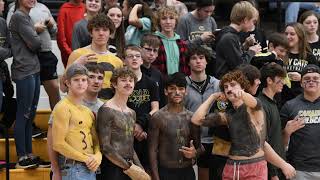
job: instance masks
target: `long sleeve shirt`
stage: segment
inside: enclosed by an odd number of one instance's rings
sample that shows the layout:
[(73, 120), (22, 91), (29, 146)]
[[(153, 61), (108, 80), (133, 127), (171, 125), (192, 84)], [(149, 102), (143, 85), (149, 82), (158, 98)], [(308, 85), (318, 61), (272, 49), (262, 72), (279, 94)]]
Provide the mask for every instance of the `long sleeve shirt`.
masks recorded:
[(29, 15), (22, 11), (18, 9), (12, 16), (9, 27), (11, 34), (11, 44), (13, 44), (12, 49), (12, 53), (14, 58), (13, 63), (11, 67), (12, 77), (14, 79), (22, 79), (27, 76), (40, 72), (40, 65), (37, 54), (41, 47), (41, 43), (39, 35), (35, 32), (34, 23)]
[(82, 105), (76, 105), (67, 97), (60, 101), (55, 107), (53, 111), (53, 123), (52, 134), (54, 138), (53, 141), (53, 149), (69, 159), (78, 160), (76, 161), (85, 162), (88, 158), (89, 154), (95, 155), (100, 162), (102, 158), (98, 138), (96, 132), (94, 120), (94, 116), (90, 109)]
[(9, 32), (6, 23), (4, 19), (0, 17), (0, 62), (1, 62), (8, 58), (12, 56), (12, 55), (9, 42)]

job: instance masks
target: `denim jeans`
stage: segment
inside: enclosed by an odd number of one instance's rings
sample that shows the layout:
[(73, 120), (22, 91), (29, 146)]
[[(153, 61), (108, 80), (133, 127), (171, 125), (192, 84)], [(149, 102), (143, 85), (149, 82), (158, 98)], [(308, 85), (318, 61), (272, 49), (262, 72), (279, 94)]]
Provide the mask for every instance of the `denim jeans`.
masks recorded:
[(320, 12), (320, 8), (319, 8), (314, 4), (316, 3), (306, 2), (291, 2), (293, 3), (288, 3), (288, 5), (286, 9), (285, 20), (285, 24), (287, 24), (293, 22), (297, 22), (298, 18), (299, 10), (302, 9), (308, 10), (312, 10), (318, 13)]
[(37, 74), (33, 74), (26, 77), (20, 80), (14, 80), (16, 84), (17, 109), (16, 116), (16, 120), (15, 124), (14, 133), (16, 148), (17, 153), (18, 157), (24, 156), (32, 153), (32, 124), (37, 108), (39, 98), (40, 90), (40, 77), (38, 72)]
[(62, 180), (96, 180), (96, 176), (95, 172), (90, 171), (86, 166), (85, 164), (76, 163), (74, 164), (65, 164), (61, 170), (61, 174)]

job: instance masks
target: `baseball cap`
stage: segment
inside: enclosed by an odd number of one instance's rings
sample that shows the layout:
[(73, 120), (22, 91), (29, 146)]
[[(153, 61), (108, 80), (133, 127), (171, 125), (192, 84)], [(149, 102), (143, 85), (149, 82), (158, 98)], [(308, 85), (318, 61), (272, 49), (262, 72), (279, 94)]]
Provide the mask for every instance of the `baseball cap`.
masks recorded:
[(310, 73), (319, 73), (320, 75), (320, 69), (317, 65), (311, 64), (309, 64), (306, 66), (305, 67), (302, 71), (301, 73), (301, 77), (303, 77), (305, 74)]

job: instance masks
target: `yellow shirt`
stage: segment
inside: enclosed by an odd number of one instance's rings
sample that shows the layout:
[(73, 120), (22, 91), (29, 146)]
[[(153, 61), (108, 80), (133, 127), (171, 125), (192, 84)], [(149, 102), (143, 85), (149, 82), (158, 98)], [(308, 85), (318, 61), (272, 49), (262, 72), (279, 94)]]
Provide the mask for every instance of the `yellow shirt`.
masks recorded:
[(102, 54), (98, 54), (93, 51), (87, 47), (83, 47), (85, 48), (80, 48), (72, 52), (70, 56), (69, 55), (68, 63), (67, 67), (71, 64), (82, 55), (91, 54), (96, 54), (97, 60), (96, 62), (102, 66), (104, 70), (104, 80), (103, 84), (102, 89), (99, 93), (99, 98), (103, 100), (107, 100), (111, 98), (113, 93), (112, 92), (110, 80), (112, 76), (112, 74), (115, 69), (123, 67), (123, 63), (121, 59), (114, 55), (110, 53)]
[(88, 158), (89, 154), (97, 156), (96, 157), (101, 163), (102, 156), (100, 150), (98, 139), (95, 127), (94, 116), (90, 109), (82, 105), (77, 105), (72, 102), (68, 97), (61, 100), (55, 107), (52, 113), (54, 121), (53, 122), (52, 132), (53, 140), (53, 149), (69, 159), (78, 160), (76, 161), (85, 162)]

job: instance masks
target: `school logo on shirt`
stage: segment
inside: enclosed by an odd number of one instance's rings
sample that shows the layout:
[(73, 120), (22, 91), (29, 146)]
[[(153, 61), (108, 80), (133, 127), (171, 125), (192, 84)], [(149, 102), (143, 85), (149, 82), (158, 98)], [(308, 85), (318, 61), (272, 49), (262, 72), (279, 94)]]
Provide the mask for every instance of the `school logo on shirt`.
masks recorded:
[(150, 102), (150, 91), (147, 89), (137, 89), (139, 90), (134, 90), (132, 94), (130, 96), (128, 100), (128, 102), (134, 104), (135, 107), (139, 107), (143, 104), (147, 102)]
[(226, 101), (219, 101), (221, 100), (217, 101), (217, 107), (220, 112), (222, 111), (223, 113), (227, 108), (229, 103)]
[(320, 110), (301, 110), (298, 112), (299, 116), (300, 117), (304, 119), (305, 124), (320, 124)]
[(313, 55), (315, 56), (318, 62), (320, 62), (320, 49), (315, 48), (315, 49), (312, 50)]
[(308, 61), (300, 59), (293, 58), (295, 59), (289, 58), (289, 62), (287, 66), (286, 65), (286, 70), (289, 71), (294, 71), (301, 72), (304, 67), (308, 64)]

